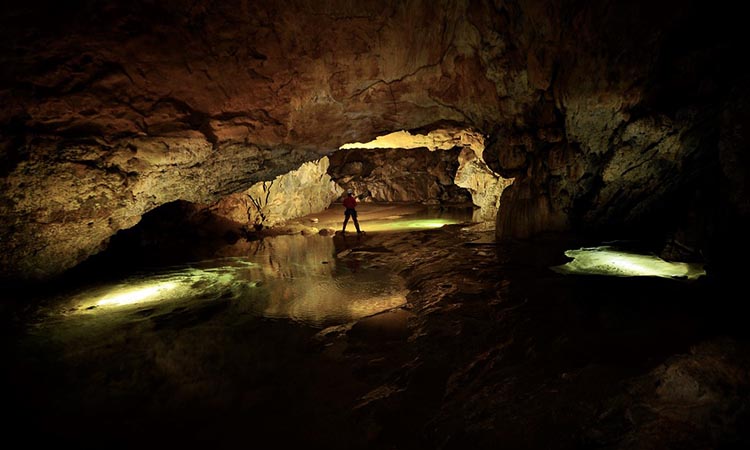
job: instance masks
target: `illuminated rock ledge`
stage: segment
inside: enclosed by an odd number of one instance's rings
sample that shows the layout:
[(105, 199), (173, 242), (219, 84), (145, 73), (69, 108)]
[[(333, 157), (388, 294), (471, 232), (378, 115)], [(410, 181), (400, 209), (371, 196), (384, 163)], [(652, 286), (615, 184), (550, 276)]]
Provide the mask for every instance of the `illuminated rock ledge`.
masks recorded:
[(653, 255), (640, 254), (616, 249), (609, 246), (583, 248), (576, 250), (566, 250), (565, 255), (574, 259), (566, 264), (552, 267), (555, 272), (566, 274), (598, 275), (627, 277), (638, 276), (646, 276), (694, 280), (706, 274), (702, 263), (669, 262)]

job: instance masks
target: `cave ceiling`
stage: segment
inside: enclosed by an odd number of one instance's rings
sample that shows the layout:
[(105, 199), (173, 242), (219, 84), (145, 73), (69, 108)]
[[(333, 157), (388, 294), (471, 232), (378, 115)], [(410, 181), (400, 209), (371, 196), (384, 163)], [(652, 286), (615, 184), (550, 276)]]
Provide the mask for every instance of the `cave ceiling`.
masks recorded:
[[(145, 212), (177, 199), (206, 205), (338, 150), (339, 146), (402, 130), (429, 131), (448, 124), (479, 133), (486, 138), (485, 160), (500, 175), (516, 179), (497, 218), (498, 236), (529, 236), (541, 231), (634, 222), (658, 209), (661, 201), (691, 188), (705, 173), (702, 166), (721, 166), (734, 190), (732, 206), (743, 204), (745, 174), (726, 162), (739, 158), (743, 138), (721, 142), (722, 130), (736, 125), (734, 119), (720, 116), (718, 110), (743, 110), (745, 90), (737, 91), (732, 55), (733, 29), (730, 12), (703, 11), (697, 2), (555, 1), (186, 1), (45, 2), (34, 0), (4, 5), (0, 28), (0, 145), (1, 271), (11, 277), (42, 278), (57, 274), (101, 250), (113, 234), (137, 223)], [(716, 155), (724, 142), (723, 161)]]

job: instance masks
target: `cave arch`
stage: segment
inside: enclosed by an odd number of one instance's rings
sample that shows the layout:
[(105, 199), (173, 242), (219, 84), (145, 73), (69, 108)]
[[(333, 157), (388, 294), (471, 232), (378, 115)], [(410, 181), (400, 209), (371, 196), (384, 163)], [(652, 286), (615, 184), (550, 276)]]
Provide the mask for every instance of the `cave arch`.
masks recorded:
[[(669, 228), (696, 234), (687, 239), (708, 249), (723, 246), (725, 231), (747, 223), (746, 171), (742, 127), (748, 96), (736, 69), (736, 18), (717, 8), (708, 14), (697, 4), (650, 7), (637, 2), (614, 1), (599, 5), (562, 2), (455, 2), (451, 1), (325, 2), (156, 2), (76, 2), (49, 10), (39, 1), (10, 5), (0, 21), (2, 65), (1, 165), (0, 214), (0, 270), (5, 277), (37, 279), (56, 275), (100, 250), (115, 232), (133, 226), (147, 211), (176, 200), (207, 204), (326, 156), (348, 142), (365, 142), (388, 132), (417, 129), (441, 122), (463, 123), (487, 136), (483, 158), (494, 173), (517, 180), (504, 195), (497, 222), (498, 237), (529, 237), (545, 231), (629, 230), (636, 223), (645, 234), (649, 220), (667, 220)], [(713, 195), (723, 195), (719, 209), (730, 211), (702, 231), (685, 221), (692, 215), (711, 215)], [(669, 199), (691, 197), (677, 214), (660, 214)], [(690, 193), (707, 184), (720, 186), (716, 192)]]

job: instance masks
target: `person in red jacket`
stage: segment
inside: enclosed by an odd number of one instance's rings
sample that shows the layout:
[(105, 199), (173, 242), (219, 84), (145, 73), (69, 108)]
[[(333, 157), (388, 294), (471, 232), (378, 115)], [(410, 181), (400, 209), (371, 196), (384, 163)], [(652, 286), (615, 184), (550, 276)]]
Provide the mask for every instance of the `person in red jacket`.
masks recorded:
[(347, 195), (343, 201), (343, 205), (345, 208), (345, 218), (343, 223), (342, 234), (345, 234), (347, 224), (351, 216), (358, 234), (364, 233), (360, 229), (357, 217), (357, 213), (356, 209), (357, 201), (351, 189), (347, 189)]

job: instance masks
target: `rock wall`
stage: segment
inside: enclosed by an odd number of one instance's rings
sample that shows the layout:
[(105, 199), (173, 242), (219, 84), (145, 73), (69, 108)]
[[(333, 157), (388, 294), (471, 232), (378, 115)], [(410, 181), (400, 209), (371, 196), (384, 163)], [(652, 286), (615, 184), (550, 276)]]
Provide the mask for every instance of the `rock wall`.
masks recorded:
[(459, 164), (454, 181), (456, 185), (465, 188), (471, 193), (472, 201), (478, 208), (474, 220), (494, 225), (504, 190), (513, 183), (513, 179), (504, 178), (493, 172), (472, 148), (463, 148), (458, 157)]
[(112, 145), (97, 143), (66, 144), (55, 147), (38, 147), (32, 159), (18, 163), (14, 171), (3, 179), (2, 252), (0, 259), (4, 271), (25, 278), (46, 278), (83, 261), (92, 254), (105, 247), (110, 237), (118, 231), (136, 225), (143, 214), (161, 205), (178, 200), (209, 204), (247, 183), (289, 171), (292, 160), (298, 163), (306, 157), (302, 153), (280, 149), (262, 149), (256, 146), (228, 145), (216, 150), (202, 138), (164, 138), (158, 139), (124, 139)]
[(102, 249), (111, 235), (138, 222), (142, 214), (167, 201), (184, 200), (210, 203), (327, 155), (346, 142), (370, 139), (386, 130), (415, 128), (443, 120), (467, 121), (468, 105), (499, 111), (498, 97), (483, 89), (492, 86), (481, 71), (474, 49), (481, 36), (463, 16), (468, 4), (418, 1), (360, 2), (187, 1), (159, 2), (148, 0), (54, 4), (35, 0), (5, 5), (0, 24), (0, 120), (0, 244), (0, 272), (7, 278), (45, 278), (63, 271)]
[(453, 183), (459, 165), (458, 160), (459, 149), (432, 152), (425, 148), (402, 149), (398, 147), (388, 149), (358, 149), (342, 150), (332, 155), (329, 172), (332, 178), (341, 186), (353, 189), (357, 195), (365, 195), (361, 201), (390, 202), (421, 202), (427, 204), (471, 204), (471, 195)]
[[(419, 129), (447, 122), (476, 130), (489, 137), (483, 158), (495, 173), (517, 180), (504, 197), (497, 220), (498, 238), (530, 236), (548, 230), (659, 232), (684, 225), (687, 213), (708, 217), (718, 195), (731, 211), (699, 232), (707, 248), (718, 248), (731, 223), (747, 224), (746, 169), (737, 166), (746, 150), (744, 119), (748, 95), (738, 66), (740, 18), (731, 8), (710, 7), (701, 2), (604, 0), (599, 2), (565, 2), (557, 0), (461, 1), (339, 1), (335, 2), (215, 0), (64, 2), (29, 1), (4, 4), (0, 22), (0, 217), (0, 273), (9, 278), (45, 278), (61, 272), (100, 250), (114, 232), (137, 223), (143, 213), (171, 200), (214, 202), (329, 154), (346, 142), (365, 142), (386, 132)], [(719, 186), (696, 198), (697, 186)]]
[(299, 217), (326, 209), (331, 203), (343, 194), (344, 190), (328, 176), (329, 162), (328, 156), (318, 160), (304, 163), (300, 168), (278, 176), (272, 180), (259, 182), (242, 192), (228, 195), (209, 208), (212, 213), (251, 228), (255, 226), (273, 226), (290, 219)]
[(517, 180), (505, 195), (498, 218), (498, 238), (528, 237), (542, 231), (568, 230), (610, 237), (674, 236), (672, 229), (691, 230), (692, 237), (678, 231), (690, 243), (707, 251), (710, 241), (722, 240), (719, 229), (734, 229), (733, 220), (746, 224), (749, 216), (737, 202), (730, 207), (732, 220), (725, 219), (715, 204), (741, 190), (735, 180), (747, 180), (748, 164), (737, 170), (729, 169), (746, 146), (735, 141), (730, 155), (719, 152), (722, 141), (746, 135), (740, 114), (726, 114), (719, 111), (745, 109), (747, 88), (738, 81), (733, 50), (740, 25), (727, 8), (706, 8), (697, 3), (604, 1), (589, 4), (524, 2), (509, 6), (512, 26), (502, 36), (524, 57), (527, 80), (539, 89), (537, 101), (523, 112), (514, 123), (501, 123), (489, 138), (485, 158), (494, 170)]
[[(417, 149), (421, 152), (425, 149), (432, 152), (452, 150), (449, 161), (442, 155), (425, 160), (426, 154), (420, 153), (423, 159), (416, 159), (402, 150), (388, 153), (384, 161), (376, 162), (376, 173), (369, 168), (365, 177), (368, 182), (362, 182), (362, 172), (367, 165), (355, 160), (365, 155), (375, 154), (359, 152), (352, 162), (350, 156), (336, 158), (337, 164), (346, 166), (339, 169), (334, 169), (343, 184), (351, 183), (357, 192), (366, 192), (374, 185), (377, 192), (372, 199), (386, 201), (412, 201), (452, 203), (471, 202), (477, 207), (474, 220), (494, 226), (502, 192), (514, 181), (500, 176), (489, 168), (482, 158), (485, 138), (481, 133), (448, 124), (444, 124), (425, 133), (400, 131), (381, 136), (369, 142), (345, 144), (341, 149)], [(398, 164), (398, 177), (387, 176), (389, 166), (393, 166), (395, 158), (406, 158)], [(434, 180), (423, 174), (435, 172), (438, 177)], [(453, 167), (444, 170), (441, 161), (446, 161)], [(452, 187), (451, 183), (469, 192), (465, 193)], [(446, 170), (450, 173), (451, 182), (445, 179)], [(415, 173), (421, 182), (414, 178)], [(452, 162), (455, 156), (457, 163)]]

